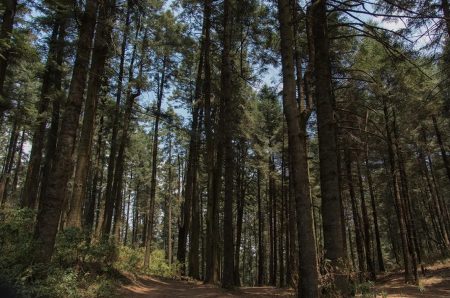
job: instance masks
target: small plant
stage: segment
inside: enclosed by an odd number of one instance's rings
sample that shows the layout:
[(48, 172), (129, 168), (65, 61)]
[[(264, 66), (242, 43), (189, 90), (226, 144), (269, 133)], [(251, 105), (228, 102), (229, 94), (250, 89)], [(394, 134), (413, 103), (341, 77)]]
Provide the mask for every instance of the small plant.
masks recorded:
[(425, 292), (426, 289), (425, 286), (422, 281), (419, 280), (418, 284), (418, 288), (421, 293)]

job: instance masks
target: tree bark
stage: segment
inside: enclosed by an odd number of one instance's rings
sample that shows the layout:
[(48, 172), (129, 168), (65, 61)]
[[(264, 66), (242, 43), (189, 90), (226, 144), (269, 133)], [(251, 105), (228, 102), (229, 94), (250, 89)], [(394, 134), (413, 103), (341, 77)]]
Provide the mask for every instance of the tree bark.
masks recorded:
[(233, 13), (231, 0), (224, 0), (223, 34), (222, 39), (223, 47), (222, 51), (221, 74), (221, 88), (220, 92), (221, 102), (221, 117), (224, 121), (221, 123), (225, 126), (219, 127), (223, 133), (224, 159), (224, 207), (223, 230), (223, 242), (224, 240), (222, 288), (232, 288), (234, 285), (234, 255), (233, 216), (234, 186), (234, 155), (233, 140), (235, 115), (234, 110), (234, 105), (232, 95), (232, 61), (231, 57), (232, 35), (232, 17)]
[(405, 278), (405, 282), (411, 281), (412, 279), (410, 268), (410, 257), (408, 251), (408, 243), (405, 218), (401, 200), (399, 186), (398, 177), (396, 171), (396, 160), (393, 146), (391, 129), (390, 126), (388, 111), (387, 102), (385, 98), (383, 98), (383, 109), (385, 121), (385, 125), (388, 151), (390, 170), (390, 174), (392, 181), (393, 195), (394, 199), (394, 203), (396, 207), (397, 218), (400, 231), (402, 249), (403, 257), (403, 263), (405, 270), (404, 276)]
[(32, 142), (32, 146), (29, 160), (27, 168), (27, 173), (23, 188), (21, 203), (22, 207), (33, 208), (35, 207), (38, 195), (39, 181), (38, 177), (40, 176), (42, 160), (42, 155), (45, 143), (45, 134), (48, 117), (47, 113), (52, 95), (55, 95), (55, 90), (52, 88), (55, 80), (54, 75), (57, 71), (57, 68), (62, 66), (57, 64), (56, 58), (58, 47), (64, 47), (64, 43), (61, 44), (57, 41), (59, 40), (58, 35), (65, 35), (65, 27), (63, 23), (56, 18), (54, 23), (53, 30), (49, 44), (49, 48), (45, 70), (42, 81), (40, 100), (38, 107), (38, 112), (37, 123), (33, 133)]
[(104, 71), (109, 52), (109, 47), (112, 40), (112, 22), (113, 6), (115, 4), (110, 1), (105, 1), (100, 5), (91, 64), (89, 72), (89, 78), (85, 103), (84, 114), (80, 139), (78, 145), (77, 159), (72, 197), (70, 202), (68, 215), (65, 223), (67, 228), (82, 228), (83, 224), (82, 220), (83, 206), (86, 200), (86, 194), (87, 178), (91, 168), (90, 164), (93, 139), (95, 128), (95, 122), (97, 110), (97, 105), (101, 87), (105, 84)]
[(76, 58), (65, 110), (62, 116), (61, 127), (58, 136), (58, 140), (52, 170), (49, 175), (48, 186), (46, 191), (45, 200), (40, 200), (39, 207), (34, 235), (35, 240), (39, 243), (34, 258), (37, 263), (45, 263), (49, 262), (52, 255), (59, 221), (62, 209), (65, 199), (65, 193), (67, 188), (67, 184), (72, 174), (73, 168), (73, 163), (72, 156), (79, 124), (79, 119), (81, 112), (83, 98), (86, 81), (92, 42), (96, 20), (97, 1), (89, 0), (86, 5), (86, 9), (83, 15), (81, 25), (78, 42)]
[[(205, 36), (204, 43), (204, 75), (203, 94), (205, 105), (204, 109), (205, 119), (206, 151), (206, 156), (208, 180), (208, 196), (206, 222), (206, 263), (205, 282), (213, 283), (217, 283), (219, 279), (218, 262), (218, 240), (217, 236), (218, 230), (218, 191), (216, 187), (217, 183), (215, 183), (216, 179), (215, 162), (215, 147), (212, 130), (213, 126), (211, 99), (211, 69), (210, 56), (211, 40), (210, 39), (212, 0), (204, 0), (204, 20), (205, 18), (204, 31)], [(217, 158), (221, 165), (219, 152)]]
[(367, 208), (366, 204), (365, 193), (361, 169), (359, 154), (356, 154), (356, 158), (358, 181), (360, 194), (362, 214), (364, 235), (365, 257), (366, 261), (367, 271), (369, 272), (371, 280), (376, 280), (376, 275), (375, 268), (372, 259), (372, 255), (371, 238), (370, 227)]
[(159, 125), (161, 113), (161, 107), (164, 94), (164, 89), (166, 81), (166, 75), (167, 59), (168, 59), (165, 55), (163, 58), (162, 65), (161, 76), (158, 89), (156, 111), (154, 127), (153, 133), (152, 156), (152, 169), (151, 173), (150, 194), (148, 205), (148, 212), (147, 216), (148, 220), (147, 227), (148, 225), (147, 231), (145, 247), (144, 266), (146, 269), (149, 265), (150, 258), (154, 224), (154, 213), (155, 209), (156, 189), (157, 167), (158, 146), (159, 130)]
[(373, 222), (375, 233), (377, 257), (378, 263), (378, 267), (379, 271), (384, 272), (385, 270), (383, 257), (382, 253), (381, 242), (381, 238), (379, 228), (378, 219), (377, 208), (376, 204), (372, 178), (369, 166), (368, 149), (368, 145), (366, 141), (365, 156), (365, 162), (366, 174), (369, 190), (371, 201), (372, 212)]
[(352, 212), (355, 231), (355, 235), (357, 255), (359, 272), (358, 273), (359, 281), (363, 283), (363, 277), (365, 273), (364, 249), (363, 242), (363, 234), (362, 234), (360, 217), (354, 188), (353, 183), (352, 165), (350, 152), (348, 148), (345, 148), (345, 161), (347, 181), (350, 197), (351, 206)]
[(301, 276), (298, 285), (298, 295), (302, 297), (319, 297), (318, 282), (318, 270), (312, 211), (312, 204), (309, 189), (309, 182), (307, 176), (303, 174), (307, 171), (306, 139), (305, 130), (301, 129), (299, 121), (299, 111), (296, 100), (296, 87), (294, 59), (294, 31), (292, 27), (292, 9), (288, 0), (278, 0), (278, 16), (280, 27), (283, 86), (283, 104), (284, 112), (287, 124), (289, 151), (292, 173), (293, 194), (295, 198), (297, 214), (297, 219), (299, 250), (299, 276)]
[(327, 24), (326, 4), (326, 0), (315, 0), (312, 5), (312, 30), (315, 50), (314, 67), (316, 105), (317, 107), (317, 120), (319, 143), (320, 173), (320, 179), (322, 203), (322, 216), (325, 258), (331, 261), (331, 265), (336, 268), (335, 283), (338, 289), (344, 296), (348, 289), (348, 285), (345, 277), (341, 271), (345, 257), (344, 244), (342, 232), (342, 224), (340, 213), (335, 210), (340, 210), (341, 206), (339, 191), (336, 128), (336, 122), (334, 108), (335, 104), (332, 91), (332, 85), (329, 43)]

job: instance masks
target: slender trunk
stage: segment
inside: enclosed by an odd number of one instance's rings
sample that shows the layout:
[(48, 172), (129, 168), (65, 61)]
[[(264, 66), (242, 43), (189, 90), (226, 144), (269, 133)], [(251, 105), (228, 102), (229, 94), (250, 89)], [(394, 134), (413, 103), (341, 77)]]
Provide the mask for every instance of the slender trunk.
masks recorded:
[(362, 175), (360, 162), (358, 153), (356, 154), (356, 158), (358, 181), (360, 194), (362, 214), (364, 235), (365, 256), (366, 260), (367, 270), (369, 272), (371, 281), (376, 279), (376, 274), (374, 265), (372, 259), (371, 235), (370, 230), (370, 225), (369, 221), (367, 208), (366, 204), (365, 193)]
[(173, 256), (172, 247), (172, 197), (173, 193), (172, 186), (173, 181), (172, 180), (172, 139), (169, 135), (169, 151), (168, 162), (169, 166), (168, 177), (168, 183), (169, 187), (168, 188), (167, 211), (167, 222), (168, 226), (167, 237), (167, 255), (169, 266), (172, 264), (172, 254)]
[(87, 202), (84, 217), (84, 221), (85, 225), (84, 228), (87, 234), (91, 234), (94, 224), (96, 204), (96, 200), (100, 201), (101, 197), (101, 186), (103, 174), (103, 161), (102, 163), (104, 153), (103, 130), (104, 120), (103, 115), (100, 119), (100, 123), (98, 131), (97, 149), (95, 161), (95, 165), (93, 169), (94, 172), (93, 176), (91, 193)]
[(17, 161), (16, 164), (14, 174), (13, 183), (12, 181), (11, 196), (14, 200), (15, 205), (19, 197), (19, 195), (20, 194), (16, 193), (18, 184), (19, 175), (21, 174), (22, 168), (22, 157), (24, 149), (25, 135), (25, 129), (23, 129), (22, 132), (21, 136), (21, 140), (19, 144)]
[(199, 118), (200, 110), (199, 103), (201, 92), (201, 83), (203, 60), (203, 48), (201, 52), (198, 66), (194, 98), (192, 102), (192, 112), (191, 135), (189, 146), (189, 151), (186, 175), (185, 193), (185, 197), (183, 213), (183, 221), (182, 226), (180, 226), (177, 258), (181, 265), (182, 274), (185, 274), (185, 264), (187, 237), (189, 232), (191, 235), (189, 261), (189, 275), (195, 278), (199, 279), (199, 267), (198, 258), (199, 248), (198, 244), (199, 238), (199, 214), (197, 193), (194, 191), (198, 187), (195, 185), (197, 174), (199, 136)]
[(237, 200), (237, 206), (236, 229), (236, 240), (235, 251), (234, 255), (235, 259), (234, 263), (235, 267), (234, 271), (235, 285), (240, 287), (241, 283), (240, 272), (239, 268), (240, 262), (240, 256), (242, 237), (242, 232), (243, 220), (245, 201), (245, 188), (244, 184), (246, 155), (245, 140), (241, 140), (240, 144), (241, 148), (241, 159), (239, 164), (240, 166), (237, 175), (237, 181), (236, 186), (238, 194), (236, 198)]
[(165, 55), (163, 58), (162, 65), (161, 76), (158, 89), (156, 111), (154, 127), (153, 134), (152, 157), (152, 169), (151, 173), (150, 194), (148, 208), (148, 214), (147, 216), (148, 220), (147, 227), (148, 225), (145, 246), (144, 265), (146, 269), (149, 265), (152, 241), (153, 235), (156, 192), (157, 166), (158, 149), (159, 129), (159, 125), (161, 113), (161, 107), (164, 94), (164, 89), (166, 81), (166, 75), (167, 59), (168, 59)]
[(215, 148), (212, 130), (213, 124), (211, 102), (211, 72), (210, 53), (211, 43), (210, 39), (211, 23), (212, 0), (204, 0), (204, 32), (205, 36), (204, 41), (204, 75), (203, 94), (205, 105), (204, 109), (205, 117), (206, 151), (206, 157), (208, 180), (208, 199), (207, 206), (206, 229), (206, 263), (205, 282), (217, 283), (219, 279), (219, 274), (217, 260), (217, 250), (218, 242), (217, 238), (218, 226), (218, 192), (215, 186), (216, 184), (214, 158), (215, 160)]
[(405, 270), (404, 277), (405, 275), (405, 282), (409, 282), (412, 278), (410, 268), (410, 257), (408, 251), (408, 243), (405, 218), (401, 200), (399, 187), (398, 176), (396, 170), (396, 161), (392, 139), (391, 129), (389, 120), (388, 109), (386, 99), (383, 98), (383, 106), (387, 141), (390, 170), (390, 174), (392, 181), (393, 194), (398, 223), (400, 231), (402, 249), (403, 257), (403, 262)]
[[(134, 66), (136, 57), (137, 45), (135, 44), (132, 51), (130, 63), (128, 71), (128, 80), (129, 84), (127, 89), (125, 107), (123, 118), (122, 130), (120, 138), (117, 140), (119, 145), (115, 164), (115, 168), (111, 193), (114, 200), (114, 215), (113, 234), (117, 242), (119, 239), (119, 233), (122, 220), (121, 214), (122, 198), (123, 178), (125, 163), (125, 151), (128, 146), (130, 125), (132, 116), (132, 112), (136, 99), (141, 95), (141, 86), (135, 82), (142, 78), (145, 61), (145, 53), (148, 44), (147, 37), (147, 32), (145, 32), (142, 43), (140, 57), (141, 55), (141, 60), (139, 64), (138, 77), (136, 81), (134, 77)], [(139, 23), (136, 31), (135, 38), (136, 40), (138, 38), (140, 31), (140, 25)], [(134, 92), (132, 86), (136, 84), (136, 89)]]
[(19, 136), (19, 131), (20, 129), (18, 116), (15, 116), (14, 119), (10, 135), (9, 143), (6, 156), (0, 176), (0, 207), (3, 208), (5, 202), (8, 195), (8, 189), (10, 178), (12, 168), (16, 151), (17, 144)]
[(382, 251), (381, 244), (381, 238), (379, 229), (377, 209), (371, 173), (369, 166), (368, 149), (368, 145), (366, 142), (365, 157), (365, 162), (366, 174), (369, 190), (371, 201), (372, 212), (373, 222), (375, 232), (376, 246), (378, 264), (378, 268), (382, 273), (385, 269)]
[[(192, 213), (190, 235), (189, 262), (189, 276), (199, 280), (200, 278), (199, 247), (200, 233), (200, 221), (199, 198), (197, 178), (198, 178), (199, 149), (200, 143), (200, 139), (201, 119), (200, 104), (202, 89), (202, 79), (204, 55), (204, 42), (202, 39), (201, 45), (199, 61), (197, 72), (196, 83), (193, 102), (193, 115), (190, 147), (189, 150), (188, 171), (187, 169), (185, 201), (187, 202), (191, 201), (191, 211)], [(205, 27), (205, 17), (203, 27)], [(185, 219), (189, 212), (185, 214)]]
[(68, 180), (70, 179), (73, 169), (73, 163), (72, 156), (79, 124), (83, 98), (86, 81), (92, 42), (96, 20), (97, 2), (93, 0), (89, 0), (86, 5), (86, 9), (83, 15), (79, 35), (78, 46), (72, 78), (70, 86), (65, 110), (62, 116), (62, 120), (58, 138), (52, 170), (49, 174), (48, 185), (45, 196), (45, 200), (40, 200), (34, 235), (35, 240), (39, 243), (38, 248), (35, 254), (35, 261), (38, 263), (48, 263), (53, 253), (54, 244), (62, 209), (64, 204)]
[[(439, 147), (441, 152), (441, 156), (445, 167), (447, 176), (450, 182), (450, 164), (448, 160), (447, 154), (444, 146), (441, 133), (438, 125), (436, 116), (434, 115), (432, 115), (433, 126), (435, 131), (437, 142), (438, 140)], [(449, 21), (450, 23), (450, 20), (446, 20)]]
[[(106, 186), (103, 199), (105, 202), (104, 213), (102, 219), (101, 231), (104, 237), (110, 234), (114, 209), (114, 198), (112, 193), (115, 165), (117, 153), (117, 140), (119, 128), (120, 116), (120, 107), (123, 90), (123, 82), (125, 67), (125, 57), (129, 36), (130, 20), (127, 14), (127, 20), (125, 24), (125, 29), (122, 36), (120, 61), (119, 66), (117, 86), (115, 107), (114, 109), (112, 130), (111, 137), (111, 146), (109, 154), (108, 163)], [(128, 2), (128, 8), (130, 8), (132, 1)]]
[(359, 213), (359, 209), (356, 198), (353, 182), (351, 155), (349, 149), (345, 148), (345, 157), (346, 175), (350, 197), (351, 206), (352, 212), (355, 231), (356, 248), (357, 252), (358, 264), (359, 274), (358, 274), (360, 282), (362, 282), (365, 271), (364, 254), (363, 237), (360, 218)]
[(261, 185), (261, 172), (258, 168), (257, 173), (257, 193), (258, 215), (258, 272), (257, 285), (262, 286), (265, 282), (265, 268), (264, 264), (265, 260), (264, 238), (264, 218), (262, 208)]
[(414, 216), (412, 213), (411, 202), (408, 184), (408, 181), (404, 164), (405, 164), (403, 155), (402, 150), (400, 146), (400, 141), (396, 118), (396, 113), (393, 109), (393, 121), (394, 143), (397, 155), (397, 160), (400, 178), (403, 202), (403, 207), (405, 218), (406, 224), (406, 228), (408, 239), (408, 248), (410, 255), (411, 259), (411, 263), (415, 281), (418, 281), (417, 266), (418, 256), (420, 256), (419, 248), (417, 244), (417, 240), (415, 238), (415, 229)]

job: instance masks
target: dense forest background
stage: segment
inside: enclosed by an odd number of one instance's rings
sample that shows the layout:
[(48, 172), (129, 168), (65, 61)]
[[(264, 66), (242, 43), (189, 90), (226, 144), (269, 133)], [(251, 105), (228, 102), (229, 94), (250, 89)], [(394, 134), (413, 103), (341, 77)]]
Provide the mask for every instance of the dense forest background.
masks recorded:
[(361, 284), (375, 280), (379, 272), (403, 270), (405, 282), (418, 284), (429, 263), (449, 256), (450, 238), (450, 129), (450, 55), (449, 51), (450, 11), (448, 0), (418, 1), (396, 0), (314, 1), (202, 0), (3, 0), (0, 9), (0, 289), (11, 296), (76, 297), (110, 296), (114, 291), (114, 281), (123, 272), (173, 277), (186, 276), (228, 288), (262, 285), (295, 288), (299, 297), (352, 296)]

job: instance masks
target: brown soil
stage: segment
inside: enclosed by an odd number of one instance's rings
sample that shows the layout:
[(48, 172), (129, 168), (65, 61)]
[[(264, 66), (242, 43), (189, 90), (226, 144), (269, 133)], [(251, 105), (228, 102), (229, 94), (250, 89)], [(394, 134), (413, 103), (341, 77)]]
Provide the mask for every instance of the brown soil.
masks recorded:
[[(136, 279), (130, 278), (128, 283), (122, 286), (119, 292), (119, 297), (134, 297), (138, 298), (149, 297), (293, 297), (295, 293), (290, 289), (280, 289), (272, 287), (243, 287), (230, 291), (225, 290), (213, 285), (203, 284), (202, 282), (190, 280), (179, 280), (158, 278), (147, 276), (141, 276)], [(404, 283), (404, 278), (401, 272), (389, 274), (380, 277), (375, 286), (375, 291), (378, 297), (398, 298), (423, 297), (431, 298), (450, 297), (450, 259), (449, 261), (433, 265), (426, 268), (425, 276), (420, 275), (420, 279), (419, 286)]]
[(238, 289), (230, 291), (227, 291), (216, 286), (204, 284), (197, 281), (192, 281), (165, 279), (146, 276), (141, 276), (136, 280), (127, 285), (124, 285), (120, 290), (120, 297), (134, 297), (138, 298), (149, 297), (231, 297), (285, 297), (294, 296), (294, 292), (292, 290), (284, 289), (280, 289), (272, 287), (242, 287)]
[(396, 273), (388, 275), (380, 279), (376, 286), (376, 292), (380, 295), (376, 297), (382, 297), (382, 293), (387, 294), (387, 297), (391, 298), (398, 297), (403, 297), (407, 298), (412, 297), (424, 297), (431, 298), (450, 297), (450, 260), (442, 263), (438, 263), (432, 266), (427, 266), (425, 272), (425, 276), (419, 274), (419, 285), (404, 284), (404, 277), (403, 273)]

